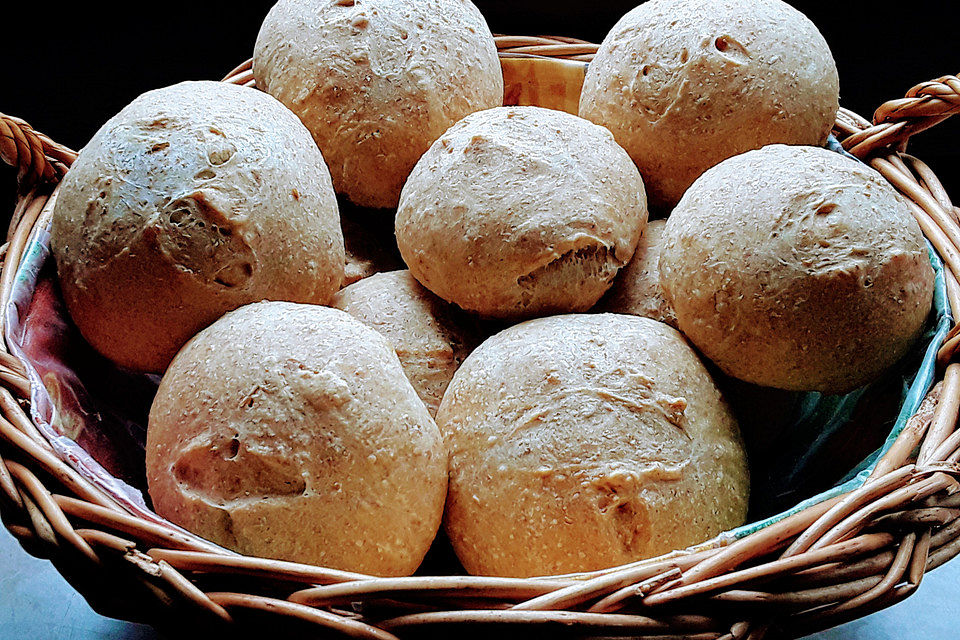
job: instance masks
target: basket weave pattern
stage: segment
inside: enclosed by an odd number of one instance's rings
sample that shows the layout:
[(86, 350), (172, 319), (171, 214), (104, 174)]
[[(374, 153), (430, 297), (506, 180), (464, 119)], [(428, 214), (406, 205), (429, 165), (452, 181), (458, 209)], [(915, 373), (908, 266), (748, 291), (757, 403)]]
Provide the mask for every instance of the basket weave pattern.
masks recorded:
[[(196, 537), (130, 515), (57, 456), (29, 418), (30, 387), (22, 364), (0, 342), (0, 517), (27, 552), (50, 559), (99, 612), (115, 617), (181, 627), (228, 629), (252, 619), (278, 630), (292, 625), (357, 637), (385, 639), (448, 627), (482, 629), (482, 625), (583, 635), (678, 636), (708, 639), (803, 635), (868, 614), (902, 600), (917, 589), (924, 574), (960, 553), (960, 432), (956, 428), (960, 398), (960, 364), (953, 361), (960, 344), (960, 328), (954, 327), (938, 354), (938, 382), (863, 487), (811, 507), (723, 547), (677, 553), (585, 575), (522, 579), (458, 576), (382, 578), (228, 553)], [(906, 196), (923, 231), (944, 261), (948, 300), (955, 318), (960, 310), (960, 214), (929, 167), (904, 151), (909, 137), (960, 111), (960, 78), (949, 76), (919, 85), (878, 109), (872, 122), (841, 108), (833, 131), (846, 149), (872, 166)], [(33, 228), (48, 225), (52, 192), (76, 155), (16, 118), (0, 114), (0, 157), (18, 170), (19, 196), (6, 242), (1, 248), (0, 309), (7, 309), (16, 269)], [(589, 61), (598, 45), (570, 38), (498, 36), (501, 57), (538, 56)], [(254, 86), (250, 61), (228, 74), (226, 82)]]

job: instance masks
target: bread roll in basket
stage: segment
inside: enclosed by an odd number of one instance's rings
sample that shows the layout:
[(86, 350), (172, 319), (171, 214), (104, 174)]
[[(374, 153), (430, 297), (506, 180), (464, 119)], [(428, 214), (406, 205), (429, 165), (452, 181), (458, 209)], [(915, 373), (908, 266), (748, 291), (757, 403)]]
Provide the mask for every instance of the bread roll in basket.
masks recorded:
[[(308, 633), (383, 639), (449, 632), (566, 634), (592, 636), (731, 638), (804, 635), (887, 607), (914, 593), (924, 574), (960, 553), (960, 431), (956, 427), (960, 398), (960, 363), (955, 362), (960, 335), (947, 314), (927, 347), (929, 357), (917, 375), (908, 408), (878, 456), (844, 484), (779, 515), (724, 534), (695, 548), (587, 574), (524, 579), (441, 575), (384, 578), (239, 555), (220, 548), (161, 519), (131, 497), (118, 480), (71, 442), (70, 409), (90, 400), (61, 394), (59, 356), (77, 358), (48, 344), (51, 357), (38, 363), (23, 344), (42, 344), (49, 334), (23, 332), (30, 313), (59, 305), (56, 289), (44, 284), (43, 269), (51, 269), (44, 248), (56, 186), (76, 155), (16, 118), (0, 115), (0, 156), (18, 170), (19, 197), (3, 255), (0, 291), (4, 340), (0, 353), (0, 516), (28, 553), (47, 558), (104, 615), (151, 623), (165, 631), (237, 633), (259, 628), (279, 636)], [(955, 315), (960, 309), (960, 227), (957, 210), (928, 166), (903, 151), (909, 137), (946, 119), (960, 100), (960, 79), (949, 76), (919, 85), (878, 109), (872, 122), (841, 108), (832, 132), (843, 148), (877, 170), (909, 199), (912, 212), (943, 264), (940, 293)], [(507, 104), (533, 104), (576, 113), (580, 87), (596, 45), (569, 38), (498, 36)], [(109, 395), (115, 371), (83, 380), (92, 395)], [(224, 81), (255, 88), (249, 61), (231, 72)], [(136, 425), (127, 424), (115, 437), (136, 439)], [(115, 473), (131, 472), (118, 460)], [(149, 394), (147, 384), (129, 394)], [(85, 435), (79, 445), (98, 446)]]

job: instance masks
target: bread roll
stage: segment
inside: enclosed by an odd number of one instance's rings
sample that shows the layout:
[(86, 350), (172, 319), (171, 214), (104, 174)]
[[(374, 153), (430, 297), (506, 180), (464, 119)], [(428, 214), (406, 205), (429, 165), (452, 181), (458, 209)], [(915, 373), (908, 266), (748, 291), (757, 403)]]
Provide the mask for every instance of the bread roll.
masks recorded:
[(146, 450), (146, 466), (150, 495), (157, 513), (207, 539), (244, 554), (295, 561), (379, 575), (407, 575), (416, 570), (440, 526), (446, 484), (446, 457), (437, 427), (405, 377), (396, 356), (385, 339), (344, 312), (326, 307), (265, 301), (233, 311), (197, 335), (179, 353), (164, 376), (150, 412)]
[(665, 300), (659, 280), (659, 261), (665, 220), (649, 221), (645, 232), (629, 264), (621, 270), (607, 293), (597, 306), (596, 310), (647, 317), (676, 327), (676, 315), (669, 303)]
[(323, 158), (304, 127), (288, 109), (265, 93), (219, 82), (187, 82), (143, 94), (105, 124), (83, 149), (63, 180), (53, 214), (51, 243), (65, 300), (73, 320), (95, 349), (121, 366), (141, 371), (162, 372), (179, 348), (195, 333), (231, 309), (266, 298), (325, 304), (338, 289), (343, 275), (344, 251), (335, 196)]
[(503, 81), (494, 40), (481, 13), (467, 0), (280, 0), (269, 12), (258, 35), (253, 56), (253, 72), (258, 85), (292, 109), (312, 133), (330, 167), (335, 189), (358, 205), (379, 208), (396, 206), (403, 184), (418, 159), (447, 128), (471, 112), (503, 104)]
[(821, 145), (829, 134), (838, 110), (839, 84), (837, 70), (829, 47), (813, 23), (798, 11), (780, 0), (649, 0), (626, 14), (606, 36), (587, 72), (580, 103), (580, 115), (608, 128), (637, 164), (644, 178), (653, 209), (672, 208), (688, 187), (706, 169), (729, 157), (772, 143)]
[(382, 334), (395, 348), (405, 373), (419, 396), (434, 417), (451, 377), (478, 341), (477, 330), (472, 319), (428, 291), (413, 278), (407, 270), (375, 274), (343, 289), (335, 297), (332, 304)]
[(932, 303), (934, 276), (924, 239), (904, 200), (877, 172), (856, 161), (822, 148), (773, 145), (729, 159), (705, 173), (688, 191), (667, 221), (660, 263), (663, 292), (675, 310), (679, 327), (704, 354), (730, 375), (752, 383), (784, 389), (841, 393), (865, 384), (904, 355), (921, 332)]
[(736, 421), (698, 357), (676, 330), (650, 319), (614, 314), (552, 316), (518, 324), (488, 339), (466, 359), (449, 386), (436, 416), (450, 457), (450, 481), (444, 526), (464, 567), (472, 574), (526, 576), (593, 570), (618, 565), (698, 543), (745, 521), (749, 475)]
[(447, 131), (420, 160), (404, 188), (395, 223), (399, 249), (412, 274), (429, 290), (462, 308), (495, 317), (514, 318), (590, 309), (604, 293), (618, 270), (630, 260), (647, 220), (643, 181), (633, 164), (607, 130), (564, 112), (529, 106), (497, 108), (472, 114)]

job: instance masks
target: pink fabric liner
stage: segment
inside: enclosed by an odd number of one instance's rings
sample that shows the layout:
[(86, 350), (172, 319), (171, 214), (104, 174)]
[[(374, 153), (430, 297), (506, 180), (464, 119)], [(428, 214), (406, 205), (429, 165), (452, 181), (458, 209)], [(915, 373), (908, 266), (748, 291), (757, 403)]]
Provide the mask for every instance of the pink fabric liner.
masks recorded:
[(37, 229), (30, 238), (5, 311), (5, 337), (11, 351), (24, 365), (31, 383), (31, 418), (58, 455), (82, 475), (132, 513), (147, 520), (176, 527), (152, 512), (144, 498), (145, 491), (144, 450), (147, 414), (158, 382), (158, 377), (122, 371), (94, 351), (84, 340), (70, 319), (59, 291), (54, 262), (49, 255), (49, 229)]

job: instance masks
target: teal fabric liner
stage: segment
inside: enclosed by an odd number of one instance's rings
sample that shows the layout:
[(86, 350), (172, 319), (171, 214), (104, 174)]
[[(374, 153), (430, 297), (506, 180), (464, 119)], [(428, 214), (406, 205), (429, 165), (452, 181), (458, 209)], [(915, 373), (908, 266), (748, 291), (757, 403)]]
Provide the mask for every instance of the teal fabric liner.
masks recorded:
[[(935, 283), (933, 307), (926, 331), (914, 348), (914, 355), (921, 350), (923, 355), (919, 369), (910, 384), (904, 386), (901, 392), (901, 407), (894, 425), (883, 445), (860, 463), (835, 486), (797, 504), (793, 507), (776, 515), (753, 522), (728, 532), (726, 536), (741, 538), (816, 504), (860, 487), (871, 473), (878, 459), (890, 448), (916, 410), (933, 384), (938, 349), (943, 342), (953, 323), (947, 299), (943, 263), (932, 247), (927, 243), (929, 257), (935, 272)], [(859, 399), (867, 392), (868, 385), (843, 396), (829, 396), (817, 393), (803, 393), (793, 427), (801, 430), (818, 429), (819, 433), (810, 450), (816, 450), (819, 444), (847, 423)]]

